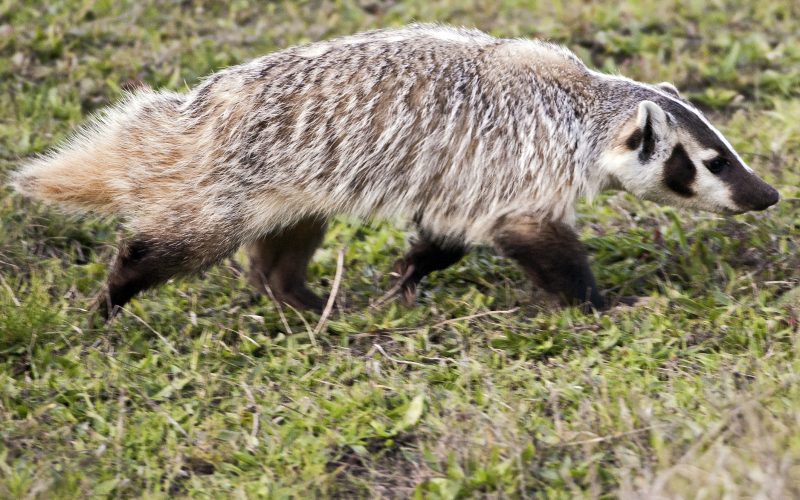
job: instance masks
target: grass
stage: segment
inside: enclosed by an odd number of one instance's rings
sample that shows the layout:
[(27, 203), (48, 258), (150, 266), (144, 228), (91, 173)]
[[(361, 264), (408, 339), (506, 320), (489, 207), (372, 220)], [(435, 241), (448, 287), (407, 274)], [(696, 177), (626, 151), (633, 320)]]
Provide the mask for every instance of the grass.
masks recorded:
[(670, 80), (709, 114), (756, 170), (780, 189), (783, 201), (768, 212), (728, 218), (673, 210), (612, 193), (583, 208), (581, 225), (599, 282), (611, 293), (651, 296), (648, 305), (595, 316), (553, 307), (531, 296), (528, 283), (514, 266), (483, 249), (424, 283), (418, 307), (366, 307), (387, 289), (391, 264), (404, 251), (405, 233), (389, 224), (360, 227), (350, 220), (335, 223), (311, 268), (312, 284), (321, 294), (329, 291), (339, 251), (345, 248), (343, 293), (353, 308), (333, 315), (325, 330), (311, 336), (319, 317), (287, 310), (284, 322), (272, 302), (252, 295), (242, 274), (243, 254), (196, 278), (172, 282), (133, 301), (127, 311), (107, 328), (90, 328), (85, 309), (104, 279), (119, 221), (71, 216), (0, 189), (0, 497), (332, 496), (501, 497), (795, 497), (800, 495), (800, 248), (799, 186), (800, 126), (800, 4), (794, 1), (521, 1), (391, 0), (280, 2), (148, 2), (69, 0), (58, 2), (0, 1), (0, 178), (24, 157), (53, 146), (95, 110), (115, 100), (132, 82), (183, 90), (209, 72), (288, 45), (417, 20), (476, 26), (498, 35), (545, 37), (568, 45), (593, 67), (647, 81)]

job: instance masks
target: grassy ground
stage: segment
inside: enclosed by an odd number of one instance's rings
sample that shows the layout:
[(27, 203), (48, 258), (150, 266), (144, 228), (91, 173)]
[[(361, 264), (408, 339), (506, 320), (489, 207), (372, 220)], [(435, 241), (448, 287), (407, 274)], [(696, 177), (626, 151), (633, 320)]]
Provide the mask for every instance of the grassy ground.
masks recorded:
[(637, 1), (523, 1), (389, 0), (246, 3), (97, 1), (25, 2), (0, 0), (0, 178), (24, 157), (57, 143), (91, 112), (119, 97), (124, 87), (140, 79), (156, 87), (185, 89), (208, 72), (287, 45), (417, 20), (472, 25), (502, 36), (542, 36), (567, 44), (594, 67), (648, 81), (670, 80), (706, 109), (753, 167), (780, 188), (784, 201), (768, 212), (730, 218), (675, 211), (614, 193), (583, 209), (582, 229), (599, 280), (611, 293), (651, 295), (648, 306), (590, 316), (530, 299), (529, 286), (515, 267), (484, 249), (427, 281), (417, 308), (365, 307), (386, 289), (391, 262), (404, 251), (405, 234), (389, 224), (363, 228), (346, 220), (335, 224), (312, 266), (312, 285), (327, 294), (340, 249), (345, 249), (343, 293), (353, 306), (313, 336), (318, 316), (287, 311), (283, 320), (272, 302), (252, 295), (242, 274), (243, 255), (196, 278), (177, 281), (140, 297), (107, 329), (90, 328), (84, 310), (104, 279), (119, 222), (69, 216), (0, 189), (0, 497), (381, 495), (388, 496), (571, 496), (784, 497), (800, 495), (800, 272), (798, 199), (800, 142), (800, 5), (793, 0)]

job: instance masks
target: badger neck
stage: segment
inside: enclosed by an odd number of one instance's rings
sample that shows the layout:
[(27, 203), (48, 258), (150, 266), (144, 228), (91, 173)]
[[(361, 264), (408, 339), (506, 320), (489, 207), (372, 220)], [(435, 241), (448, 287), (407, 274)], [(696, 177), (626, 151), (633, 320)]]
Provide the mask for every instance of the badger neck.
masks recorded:
[[(602, 190), (614, 182), (598, 164), (603, 152), (610, 146), (617, 132), (629, 114), (628, 101), (636, 101), (629, 96), (619, 96), (612, 80), (584, 69), (566, 74), (538, 73), (532, 76), (529, 94), (524, 98), (530, 101), (531, 105), (522, 105), (512, 111), (523, 124), (532, 146), (533, 158), (521, 158), (525, 169), (527, 164), (533, 167), (544, 188), (552, 192), (561, 200), (573, 206), (581, 198), (592, 199)], [(569, 209), (564, 208), (565, 218), (570, 219)], [(550, 183), (545, 179), (554, 179), (557, 185)], [(535, 194), (539, 196), (545, 194), (541, 191)]]
[(637, 111), (640, 102), (648, 99), (655, 100), (664, 96), (660, 93), (655, 91), (649, 86), (624, 77), (605, 74), (589, 70), (590, 82), (586, 87), (588, 91), (583, 95), (586, 105), (583, 120), (591, 152), (584, 169), (589, 180), (587, 184), (589, 191), (581, 195), (591, 198), (606, 187), (618, 187), (617, 182), (600, 163), (603, 153), (613, 148), (623, 127)]

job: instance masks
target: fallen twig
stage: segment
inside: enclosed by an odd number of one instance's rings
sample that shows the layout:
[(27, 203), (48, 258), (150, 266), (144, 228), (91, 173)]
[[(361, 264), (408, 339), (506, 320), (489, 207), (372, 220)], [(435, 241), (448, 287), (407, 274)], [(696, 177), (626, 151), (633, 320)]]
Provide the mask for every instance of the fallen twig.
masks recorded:
[(272, 301), (275, 305), (278, 311), (280, 319), (286, 330), (289, 335), (293, 335), (293, 333), (286, 317), (284, 313), (282, 305), (277, 299), (267, 282), (266, 278), (261, 272), (261, 280), (265, 290)]
[(455, 318), (450, 319), (442, 321), (433, 325), (432, 328), (439, 328), (445, 325), (461, 321), (466, 321), (486, 316), (509, 314), (513, 313), (519, 310), (519, 307), (515, 307), (507, 310), (500, 310), (486, 311), (479, 313), (471, 315)]
[(331, 291), (329, 295), (328, 300), (318, 323), (311, 336), (311, 340), (312, 344), (316, 345), (315, 336), (320, 333), (325, 326), (334, 304), (341, 282), (343, 272), (344, 258), (346, 247), (339, 250), (337, 258), (337, 267)]
[(373, 351), (377, 351), (381, 353), (385, 357), (389, 360), (395, 363), (400, 364), (404, 364), (422, 367), (426, 367), (426, 365), (421, 363), (410, 361), (402, 360), (394, 358), (387, 353), (379, 344), (373, 344), (373, 347), (367, 353), (367, 357), (370, 356)]

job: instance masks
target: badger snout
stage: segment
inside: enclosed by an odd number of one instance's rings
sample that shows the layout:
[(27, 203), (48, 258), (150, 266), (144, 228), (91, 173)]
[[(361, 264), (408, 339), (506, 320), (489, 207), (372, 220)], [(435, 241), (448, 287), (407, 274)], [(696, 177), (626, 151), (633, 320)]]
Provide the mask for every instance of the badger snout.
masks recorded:
[(757, 202), (754, 203), (752, 210), (760, 211), (765, 209), (778, 203), (780, 196), (777, 190), (771, 186), (766, 185), (763, 196), (759, 197)]
[(780, 193), (773, 187), (754, 175), (751, 175), (748, 183), (740, 186), (734, 192), (734, 200), (743, 212), (750, 211), (762, 211), (776, 204), (780, 199)]

